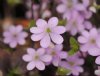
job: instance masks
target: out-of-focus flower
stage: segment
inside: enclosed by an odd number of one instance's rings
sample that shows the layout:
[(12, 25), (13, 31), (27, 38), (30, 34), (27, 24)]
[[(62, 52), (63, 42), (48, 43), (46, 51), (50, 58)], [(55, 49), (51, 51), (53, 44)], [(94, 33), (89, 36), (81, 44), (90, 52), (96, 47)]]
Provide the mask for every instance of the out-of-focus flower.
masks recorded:
[(42, 18), (49, 18), (51, 16), (51, 12), (49, 10), (45, 10), (42, 15)]
[(81, 36), (78, 37), (78, 41), (81, 45), (80, 46), (80, 50), (83, 52), (88, 52), (90, 55), (95, 56), (100, 55), (100, 37), (96, 28), (92, 28), (89, 32), (87, 31), (83, 31)]
[(80, 16), (78, 12), (74, 11), (72, 15), (71, 19), (68, 20), (66, 26), (66, 31), (69, 31), (71, 35), (75, 35), (80, 32), (84, 30), (85, 27), (84, 27), (83, 23), (84, 19)]
[(52, 56), (52, 60), (51, 62), (54, 66), (58, 67), (56, 66), (59, 66), (59, 64), (61, 61), (61, 59), (66, 59), (67, 57), (67, 53), (63, 51), (62, 52), (63, 47), (62, 44), (60, 45), (56, 45), (53, 47), (51, 47), (47, 48), (46, 53)]
[(95, 70), (95, 75), (100, 76), (100, 67), (99, 65), (98, 70)]
[(26, 18), (30, 19), (32, 16), (32, 11), (27, 11), (26, 14)]
[(85, 27), (85, 29), (89, 30), (93, 28), (92, 23), (89, 21), (84, 21), (83, 23)]
[(81, 73), (84, 71), (82, 67), (80, 66), (84, 64), (84, 60), (82, 58), (81, 59), (77, 53), (73, 55), (72, 56), (68, 56), (66, 60), (67, 61), (62, 61), (60, 64), (61, 67), (65, 68), (71, 72), (69, 73), (75, 75), (73, 76), (78, 76), (80, 72)]
[(9, 44), (11, 48), (15, 48), (17, 45), (17, 44), (21, 45), (25, 44), (25, 38), (29, 35), (25, 32), (21, 30), (23, 30), (23, 27), (20, 25), (16, 26), (11, 26), (6, 30), (5, 30), (3, 34), (4, 38), (4, 43)]
[(62, 36), (59, 34), (63, 34), (65, 31), (65, 27), (63, 26), (57, 26), (58, 22), (58, 18), (54, 17), (53, 17), (49, 19), (48, 24), (46, 21), (42, 19), (38, 19), (36, 22), (37, 27), (33, 27), (30, 29), (31, 33), (34, 33), (31, 37), (32, 40), (35, 41), (39, 41), (40, 39), (40, 45), (45, 48), (46, 48), (50, 45), (51, 41), (51, 39), (54, 43), (59, 44), (60, 44), (64, 41)]
[(29, 62), (27, 66), (27, 70), (33, 70), (35, 67), (39, 70), (45, 70), (45, 62), (50, 62), (52, 59), (51, 55), (46, 54), (45, 51), (46, 53), (45, 49), (41, 48), (39, 48), (36, 52), (36, 50), (32, 48), (28, 48), (27, 51), (28, 54), (26, 54), (22, 57), (24, 61)]
[(78, 0), (60, 0), (63, 2), (61, 4), (57, 6), (57, 10), (58, 12), (63, 14), (63, 18), (65, 18), (70, 19), (73, 12), (74, 11), (80, 11), (85, 9), (84, 5), (83, 4), (78, 2)]

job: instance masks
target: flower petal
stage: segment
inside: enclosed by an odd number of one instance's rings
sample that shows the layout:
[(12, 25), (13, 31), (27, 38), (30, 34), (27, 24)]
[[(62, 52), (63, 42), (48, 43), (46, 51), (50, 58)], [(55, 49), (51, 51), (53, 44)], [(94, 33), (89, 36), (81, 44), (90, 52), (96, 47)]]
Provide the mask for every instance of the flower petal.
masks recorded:
[(43, 29), (36, 27), (32, 27), (31, 29), (30, 27), (30, 32), (32, 33), (39, 34), (37, 33), (42, 33), (43, 31)]
[(66, 52), (61, 52), (60, 54), (60, 58), (66, 59), (68, 55), (67, 54)]
[(89, 54), (93, 56), (97, 56), (100, 55), (100, 49), (97, 47), (90, 47), (90, 49), (88, 51)]
[(98, 32), (97, 32), (96, 28), (92, 28), (90, 31), (90, 35), (94, 38), (96, 38), (98, 36)]
[(27, 53), (33, 56), (36, 52), (35, 49), (31, 48), (27, 48)]
[(10, 46), (11, 48), (15, 48), (17, 46), (17, 42), (16, 41), (12, 41), (11, 43), (10, 41)]
[(65, 31), (65, 27), (61, 26), (56, 26), (58, 27), (53, 28), (53, 32), (57, 34), (63, 34)]
[(99, 55), (96, 59), (95, 63), (100, 65), (100, 57)]
[(31, 35), (31, 39), (34, 41), (38, 41), (42, 39), (44, 35), (44, 33), (40, 33), (42, 34), (35, 34)]
[(22, 31), (23, 29), (22, 25), (18, 25), (17, 27), (16, 25), (16, 32), (18, 33)]
[(19, 40), (18, 38), (18, 42), (20, 45), (24, 45), (25, 43), (25, 39), (20, 38)]
[(33, 70), (34, 69), (36, 64), (34, 63), (36, 62), (31, 61), (33, 62), (29, 62), (27, 66), (27, 70)]
[(39, 48), (36, 52), (40, 57), (42, 55), (45, 54), (45, 49), (43, 48)]
[(64, 4), (59, 4), (61, 5), (58, 5), (56, 10), (58, 11), (56, 12), (63, 13), (66, 11), (66, 6)]
[(45, 66), (43, 62), (39, 61), (37, 61), (36, 64), (36, 68), (39, 70), (45, 70)]
[(64, 41), (62, 36), (61, 35), (53, 34), (54, 33), (50, 34), (52, 41), (57, 44), (62, 44), (63, 42)]
[(78, 42), (82, 43), (86, 43), (88, 40), (88, 39), (82, 36), (79, 36), (78, 38)]
[(53, 17), (49, 19), (48, 23), (49, 27), (53, 27), (57, 26), (58, 22), (58, 18), (57, 17)]
[(51, 55), (45, 55), (41, 57), (41, 60), (45, 62), (50, 62), (52, 59)]
[(22, 59), (27, 62), (30, 62), (32, 59), (33, 58), (29, 55), (27, 54), (23, 56)]
[(47, 22), (46, 21), (42, 19), (39, 19), (36, 21), (36, 25), (41, 28), (43, 28), (47, 26)]
[(51, 41), (49, 35), (48, 34), (40, 41), (40, 45), (44, 48), (46, 48), (50, 45)]

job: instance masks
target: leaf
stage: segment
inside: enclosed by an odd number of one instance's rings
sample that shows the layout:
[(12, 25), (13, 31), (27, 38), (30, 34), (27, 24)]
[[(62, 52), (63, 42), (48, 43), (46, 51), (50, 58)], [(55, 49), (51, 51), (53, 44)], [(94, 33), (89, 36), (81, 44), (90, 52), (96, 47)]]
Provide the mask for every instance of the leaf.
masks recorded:
[(33, 20), (31, 20), (29, 24), (29, 28), (33, 27), (34, 25), (35, 27), (35, 21)]
[(77, 53), (79, 49), (79, 45), (77, 41), (74, 37), (72, 37), (70, 38), (70, 42), (71, 50), (67, 53), (70, 55), (72, 55), (76, 53), (76, 51)]
[(60, 67), (59, 67), (57, 71), (57, 75), (60, 76), (65, 76), (69, 74), (70, 74), (70, 70)]
[(58, 24), (63, 26), (68, 22), (65, 20), (59, 20), (59, 23)]

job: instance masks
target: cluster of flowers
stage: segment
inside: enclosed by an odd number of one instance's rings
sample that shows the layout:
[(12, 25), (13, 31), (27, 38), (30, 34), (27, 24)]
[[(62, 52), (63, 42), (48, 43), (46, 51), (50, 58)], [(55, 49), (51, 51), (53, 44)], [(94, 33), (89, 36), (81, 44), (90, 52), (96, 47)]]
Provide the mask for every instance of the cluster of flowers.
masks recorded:
[[(53, 17), (48, 20), (48, 22), (42, 19), (38, 19), (36, 22), (36, 27), (32, 27), (30, 28), (30, 32), (34, 34), (31, 35), (31, 39), (34, 41), (40, 41), (40, 46), (42, 47), (37, 49), (37, 50), (33, 48), (28, 48), (27, 50), (27, 54), (26, 54), (22, 57), (24, 61), (29, 62), (27, 66), (27, 70), (32, 70), (35, 68), (37, 68), (39, 70), (45, 70), (45, 66), (47, 66), (50, 64), (52, 64), (57, 67), (62, 67), (67, 69), (70, 71), (69, 74), (77, 75), (78, 76), (79, 74), (79, 73), (83, 72), (83, 68), (80, 66), (84, 64), (84, 60), (80, 57), (80, 53), (79, 52), (71, 56), (70, 55), (69, 56), (67, 52), (63, 51), (63, 46), (62, 44), (64, 40), (62, 36), (60, 35), (66, 32), (70, 32), (71, 35), (74, 36), (78, 34), (79, 34), (78, 39), (79, 44), (80, 42), (80, 51), (83, 52), (88, 52), (89, 55), (94, 56), (98, 56), (96, 59), (96, 64), (100, 64), (100, 36), (99, 38), (100, 33), (99, 30), (92, 26), (91, 22), (89, 20), (91, 17), (93, 13), (89, 8), (90, 6), (90, 1), (88, 0), (82, 0), (82, 2), (80, 2), (77, 0), (61, 0), (61, 4), (58, 5), (56, 9), (57, 9), (58, 13), (61, 13), (64, 20), (66, 20), (66, 24), (64, 28), (64, 26), (57, 26), (59, 21), (57, 17)], [(3, 34), (5, 38), (4, 39), (4, 43), (9, 44), (11, 48), (14, 48), (18, 45), (17, 44), (21, 45), (25, 44), (25, 38), (28, 36), (27, 33), (22, 31), (22, 26), (15, 26), (17, 27), (11, 26), (10, 28), (6, 30)], [(98, 73), (98, 70), (96, 70), (96, 73)]]

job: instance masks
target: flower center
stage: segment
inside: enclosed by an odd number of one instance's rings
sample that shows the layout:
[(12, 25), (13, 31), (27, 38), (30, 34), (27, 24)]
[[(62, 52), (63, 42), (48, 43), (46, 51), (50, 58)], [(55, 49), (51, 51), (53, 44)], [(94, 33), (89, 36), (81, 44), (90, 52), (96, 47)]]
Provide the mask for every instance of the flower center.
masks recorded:
[(73, 24), (76, 28), (77, 25), (76, 20), (75, 22), (74, 20)]
[(69, 62), (69, 63), (72, 67), (74, 64), (74, 62)]
[(56, 52), (55, 51), (52, 51), (51, 55), (54, 55), (52, 56), (56, 55)]
[(15, 34), (14, 32), (13, 37), (15, 37), (16, 39), (17, 35), (16, 32)]
[(47, 28), (46, 32), (47, 31), (49, 34), (51, 32), (50, 28)]
[(35, 55), (34, 60), (38, 60), (39, 58), (39, 56), (37, 55)]
[(96, 43), (95, 39), (91, 39), (91, 41), (89, 41), (93, 44)]

